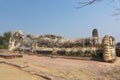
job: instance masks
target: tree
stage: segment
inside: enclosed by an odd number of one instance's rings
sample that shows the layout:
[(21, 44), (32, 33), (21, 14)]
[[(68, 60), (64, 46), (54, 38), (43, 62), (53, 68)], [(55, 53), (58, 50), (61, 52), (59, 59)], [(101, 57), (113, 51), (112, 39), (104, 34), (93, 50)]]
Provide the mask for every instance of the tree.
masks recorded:
[(4, 48), (3, 47), (4, 40), (3, 42), (4, 39), (3, 36), (0, 35), (0, 48)]
[(8, 48), (9, 43), (9, 39), (11, 36), (11, 32), (9, 31), (10, 32), (6, 32), (2, 35), (4, 36), (0, 36), (0, 49), (3, 48), (1, 49), (5, 48), (4, 49), (7, 48)]
[(98, 2), (103, 1), (101, 0), (90, 0), (92, 1), (89, 0), (85, 1), (81, 1), (77, 2), (81, 5), (80, 6), (76, 8), (81, 8), (86, 6), (91, 5)]
[(119, 49), (120, 47), (120, 43), (119, 41), (116, 45)]
[(4, 40), (4, 44), (6, 48), (8, 47), (9, 43), (9, 39), (11, 36), (11, 32), (9, 31), (10, 32), (6, 32), (3, 34)]
[[(87, 6), (95, 4), (99, 2), (106, 1), (104, 0), (85, 0), (83, 1), (81, 0), (77, 3), (81, 6), (75, 8), (77, 8), (77, 9)], [(113, 17), (115, 15), (120, 15), (120, 8), (114, 8), (118, 11), (115, 13), (114, 13)], [(119, 2), (120, 4), (120, 0), (110, 0), (108, 1), (112, 3), (113, 2)]]

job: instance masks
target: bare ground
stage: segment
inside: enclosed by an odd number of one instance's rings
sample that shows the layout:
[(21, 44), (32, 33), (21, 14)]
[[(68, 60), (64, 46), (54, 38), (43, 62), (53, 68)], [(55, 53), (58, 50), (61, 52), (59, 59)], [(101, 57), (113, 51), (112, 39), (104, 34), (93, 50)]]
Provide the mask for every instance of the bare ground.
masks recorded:
[(27, 72), (20, 70), (17, 68), (13, 66), (2, 63), (0, 65), (0, 80), (44, 80), (44, 79), (38, 76), (30, 74)]
[[(41, 57), (36, 55), (23, 55), (23, 58), (19, 58), (9, 59), (0, 58), (0, 60), (1, 64), (0, 65), (3, 64), (3, 63), (18, 67), (19, 69), (30, 73), (32, 77), (33, 76), (36, 75), (40, 77), (39, 80), (43, 79), (46, 80), (120, 80), (120, 58), (116, 58), (118, 59), (113, 63), (108, 63), (102, 62), (91, 60), (75, 60), (69, 59), (57, 58), (53, 58), (42, 56)], [(7, 51), (4, 53), (8, 53)], [(3, 53), (2, 50), (1, 53)], [(17, 79), (17, 76), (16, 77)]]

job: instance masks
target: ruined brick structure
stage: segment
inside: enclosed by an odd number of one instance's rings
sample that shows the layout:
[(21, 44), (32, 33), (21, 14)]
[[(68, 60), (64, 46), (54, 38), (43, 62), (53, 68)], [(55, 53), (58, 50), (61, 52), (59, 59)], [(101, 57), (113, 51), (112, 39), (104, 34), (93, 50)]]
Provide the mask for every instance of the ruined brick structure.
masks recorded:
[(17, 51), (21, 53), (25, 53), (29, 52), (33, 54), (40, 54), (47, 55), (45, 54), (52, 55), (57, 55), (68, 56), (81, 57), (85, 57), (98, 56), (102, 57), (103, 60), (107, 62), (115, 60), (116, 56), (115, 49), (115, 39), (111, 36), (105, 35), (104, 38), (102, 38), (98, 37), (98, 31), (97, 29), (93, 29), (92, 33), (92, 37), (84, 38), (68, 39), (63, 38), (65, 37), (55, 35), (47, 34), (38, 36), (34, 36), (30, 34), (28, 34), (25, 36), (24, 37), (22, 31), (18, 30), (14, 32), (13, 33), (9, 41), (9, 50), (12, 51)]

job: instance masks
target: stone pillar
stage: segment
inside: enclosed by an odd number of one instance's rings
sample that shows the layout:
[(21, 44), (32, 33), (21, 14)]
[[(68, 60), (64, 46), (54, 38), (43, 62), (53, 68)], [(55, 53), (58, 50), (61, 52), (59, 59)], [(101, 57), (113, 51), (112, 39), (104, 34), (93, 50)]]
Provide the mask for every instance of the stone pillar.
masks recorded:
[(93, 29), (92, 33), (92, 37), (98, 37), (98, 30), (97, 29)]

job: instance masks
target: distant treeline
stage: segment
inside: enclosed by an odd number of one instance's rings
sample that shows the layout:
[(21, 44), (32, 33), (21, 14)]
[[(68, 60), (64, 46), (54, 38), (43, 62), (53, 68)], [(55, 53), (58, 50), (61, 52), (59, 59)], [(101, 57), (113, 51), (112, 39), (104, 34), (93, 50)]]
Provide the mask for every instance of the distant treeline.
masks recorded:
[(7, 31), (9, 32), (4, 32), (3, 35), (0, 35), (0, 49), (7, 49), (9, 44), (9, 39), (11, 36), (11, 31)]

